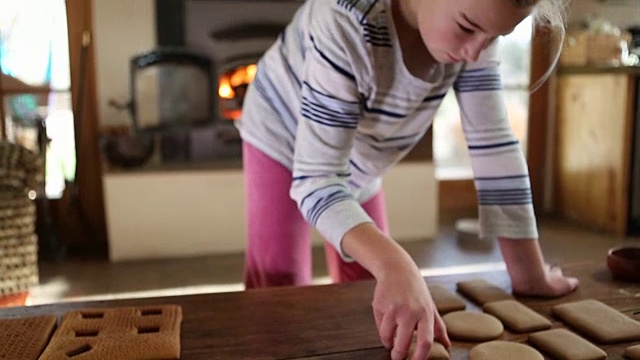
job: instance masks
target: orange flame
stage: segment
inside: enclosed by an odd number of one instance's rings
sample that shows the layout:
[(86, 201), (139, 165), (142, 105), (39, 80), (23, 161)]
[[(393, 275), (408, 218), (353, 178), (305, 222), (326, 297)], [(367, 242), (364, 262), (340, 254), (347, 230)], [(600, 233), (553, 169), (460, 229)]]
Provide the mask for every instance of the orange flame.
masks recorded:
[(222, 101), (221, 104), (223, 116), (227, 119), (234, 120), (240, 118), (242, 110), (241, 108), (237, 108), (239, 102), (241, 106), (244, 89), (240, 89), (244, 85), (248, 85), (254, 80), (257, 70), (257, 64), (244, 65), (227, 72), (220, 77), (219, 84), (218, 94), (222, 100), (233, 100), (231, 101)]
[(232, 99), (235, 97), (235, 93), (229, 81), (228, 77), (224, 76), (220, 78), (220, 82), (219, 89), (218, 93), (221, 98), (228, 99)]
[(233, 88), (243, 85), (251, 83), (255, 77), (255, 75), (258, 67), (254, 64), (245, 66), (239, 67), (223, 75), (220, 79), (219, 90), (218, 92), (219, 96), (225, 99), (230, 99), (234, 98), (236, 94)]

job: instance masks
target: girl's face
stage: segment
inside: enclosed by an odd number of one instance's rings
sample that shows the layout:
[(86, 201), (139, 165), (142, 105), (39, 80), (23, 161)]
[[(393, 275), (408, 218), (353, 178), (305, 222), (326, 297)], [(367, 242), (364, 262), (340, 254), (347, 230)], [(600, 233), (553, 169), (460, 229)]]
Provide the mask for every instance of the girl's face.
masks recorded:
[(522, 8), (515, 6), (511, 0), (413, 0), (417, 26), (423, 41), (432, 56), (440, 63), (471, 62), (477, 60), (479, 53), (499, 36), (508, 34), (525, 18), (531, 13), (532, 8)]

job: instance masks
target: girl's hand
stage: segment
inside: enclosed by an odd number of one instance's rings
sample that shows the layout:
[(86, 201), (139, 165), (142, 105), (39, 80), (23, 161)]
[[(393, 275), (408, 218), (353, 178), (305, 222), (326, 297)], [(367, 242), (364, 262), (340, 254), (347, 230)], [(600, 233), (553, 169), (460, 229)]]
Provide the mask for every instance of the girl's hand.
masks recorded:
[(512, 287), (515, 294), (527, 296), (532, 296), (555, 297), (562, 296), (575, 290), (579, 284), (578, 278), (570, 277), (565, 277), (560, 267), (556, 266), (551, 266), (545, 263), (543, 267), (543, 275), (523, 283), (518, 283), (512, 282)]
[(579, 284), (578, 279), (571, 277), (565, 277), (562, 271), (559, 267), (553, 267), (545, 263), (537, 240), (533, 239), (498, 239), (501, 249), (511, 280), (513, 292), (520, 295), (532, 296), (555, 297), (562, 296), (575, 290)]
[(417, 336), (417, 343), (411, 360), (426, 360), (434, 339), (449, 348), (450, 344), (444, 324), (436, 309), (426, 284), (413, 260), (404, 249), (371, 223), (365, 223), (355, 227), (346, 233), (342, 241), (344, 251), (355, 259), (364, 267), (371, 272), (377, 281), (372, 303), (374, 316), (381, 340), (385, 347), (391, 350), (392, 360), (404, 359), (408, 356), (415, 330)]
[(414, 263), (409, 264), (401, 264), (394, 269), (389, 269), (378, 279), (374, 294), (373, 305), (374, 316), (381, 340), (384, 346), (391, 350), (391, 359), (396, 360), (405, 359), (409, 354), (414, 332), (416, 331), (416, 343), (411, 360), (426, 360), (434, 339), (449, 348), (450, 344), (445, 326), (434, 304), (425, 282)]

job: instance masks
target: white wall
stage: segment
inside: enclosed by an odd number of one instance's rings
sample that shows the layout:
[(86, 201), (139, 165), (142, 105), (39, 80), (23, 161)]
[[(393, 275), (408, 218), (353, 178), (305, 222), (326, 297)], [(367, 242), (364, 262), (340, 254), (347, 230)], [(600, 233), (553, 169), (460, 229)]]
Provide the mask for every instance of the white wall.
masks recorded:
[[(246, 234), (245, 225), (243, 179), (241, 170), (218, 170), (214, 171), (196, 171), (105, 174), (104, 188), (111, 261), (158, 258), (169, 258), (243, 252), (245, 245)], [(384, 184), (392, 236), (399, 241), (426, 239), (434, 236), (437, 231), (437, 188), (433, 163), (400, 163), (385, 177)], [(319, 244), (321, 239), (316, 233), (314, 241)]]
[(93, 22), (94, 32), (93, 37), (96, 59), (97, 96), (100, 124), (115, 124), (119, 125), (130, 123), (129, 113), (116, 110), (108, 105), (109, 98), (124, 103), (130, 99), (129, 84), (129, 62), (131, 57), (152, 49), (156, 45), (155, 0), (93, 0)]

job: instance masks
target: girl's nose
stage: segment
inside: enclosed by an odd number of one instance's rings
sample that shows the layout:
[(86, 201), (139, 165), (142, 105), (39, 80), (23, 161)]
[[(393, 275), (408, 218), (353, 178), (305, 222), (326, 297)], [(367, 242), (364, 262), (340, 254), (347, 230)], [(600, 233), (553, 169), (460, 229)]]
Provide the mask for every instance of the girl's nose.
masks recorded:
[(485, 45), (483, 41), (476, 40), (466, 44), (463, 49), (462, 54), (465, 61), (470, 62), (474, 62), (478, 59), (480, 52), (484, 49)]
[(464, 60), (467, 62), (474, 62), (478, 59), (480, 52), (483, 49), (480, 47), (472, 47), (470, 46), (466, 48), (465, 49), (463, 53)]

